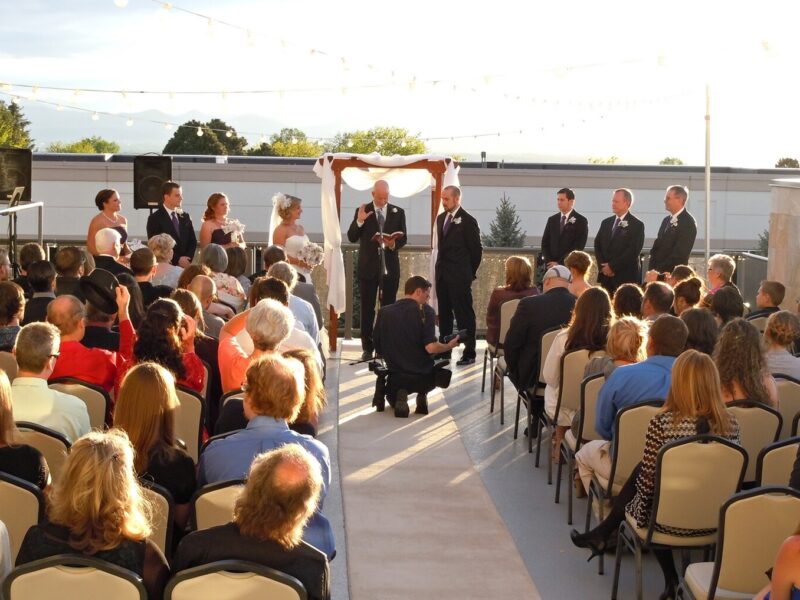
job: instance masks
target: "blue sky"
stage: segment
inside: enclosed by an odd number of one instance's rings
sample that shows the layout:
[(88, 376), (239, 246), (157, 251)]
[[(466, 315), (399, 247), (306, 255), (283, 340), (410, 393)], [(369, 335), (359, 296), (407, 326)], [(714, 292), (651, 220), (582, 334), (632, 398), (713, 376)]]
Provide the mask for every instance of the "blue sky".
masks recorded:
[[(0, 2), (0, 81), (21, 97), (38, 143), (77, 138), (83, 132), (119, 140), (133, 151), (159, 150), (172, 133), (143, 119), (181, 122), (189, 114), (218, 116), (257, 140), (281, 126), (297, 126), (310, 136), (327, 137), (346, 130), (398, 124), (427, 138), (433, 151), (477, 156), (482, 149), (490, 158), (586, 161), (590, 157), (618, 156), (621, 162), (657, 162), (664, 155), (701, 165), (704, 154), (705, 82), (711, 83), (713, 164), (769, 168), (779, 156), (800, 156), (795, 84), (791, 76), (799, 49), (793, 29), (800, 11), (797, 2), (377, 2), (175, 1), (172, 11), (151, 0), (130, 0), (124, 9), (110, 0)], [(80, 92), (39, 90), (34, 99), (116, 114), (93, 122), (88, 112), (60, 111), (34, 100), (32, 90), (19, 85), (59, 86)], [(209, 91), (209, 95), (91, 94), (87, 89)], [(233, 95), (232, 90), (282, 90), (282, 93)], [(204, 18), (183, 13), (178, 7), (197, 12)]]

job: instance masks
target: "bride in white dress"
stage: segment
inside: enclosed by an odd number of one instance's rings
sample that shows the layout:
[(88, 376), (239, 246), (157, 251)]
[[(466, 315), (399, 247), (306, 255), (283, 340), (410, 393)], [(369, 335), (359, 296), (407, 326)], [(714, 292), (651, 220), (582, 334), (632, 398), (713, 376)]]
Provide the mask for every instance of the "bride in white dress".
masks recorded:
[(302, 199), (289, 195), (279, 193), (273, 196), (273, 209), (271, 217), (269, 245), (275, 244), (282, 246), (286, 253), (288, 262), (294, 266), (307, 283), (312, 283), (311, 276), (312, 266), (296, 257), (309, 240), (302, 225), (297, 222), (302, 214)]

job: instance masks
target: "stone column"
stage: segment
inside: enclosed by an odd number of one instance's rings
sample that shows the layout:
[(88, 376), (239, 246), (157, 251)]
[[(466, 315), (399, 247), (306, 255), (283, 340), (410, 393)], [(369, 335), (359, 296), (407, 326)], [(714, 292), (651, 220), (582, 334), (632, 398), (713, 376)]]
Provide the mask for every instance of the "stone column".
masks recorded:
[(800, 296), (800, 179), (777, 179), (771, 184), (772, 200), (769, 230), (768, 279), (782, 282), (786, 287), (786, 294), (781, 308), (796, 311), (797, 307), (796, 301)]

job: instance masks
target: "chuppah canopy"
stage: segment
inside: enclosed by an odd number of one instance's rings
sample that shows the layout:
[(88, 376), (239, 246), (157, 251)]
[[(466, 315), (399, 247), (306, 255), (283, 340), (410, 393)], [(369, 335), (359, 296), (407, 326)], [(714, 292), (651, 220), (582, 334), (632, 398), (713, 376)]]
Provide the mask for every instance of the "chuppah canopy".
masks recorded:
[(378, 179), (389, 182), (391, 194), (396, 197), (409, 197), (431, 186), (432, 265), (435, 264), (436, 240), (435, 219), (440, 209), (440, 189), (449, 185), (459, 185), (458, 172), (460, 168), (452, 158), (439, 155), (420, 154), (405, 156), (383, 156), (378, 154), (327, 153), (314, 162), (314, 171), (321, 180), (321, 206), (325, 259), (324, 264), (327, 272), (328, 298), (331, 313), (329, 337), (331, 348), (335, 350), (336, 338), (336, 319), (338, 313), (346, 311), (345, 274), (341, 248), (342, 236), (340, 225), (341, 197), (341, 185), (343, 181), (356, 190), (369, 190)]

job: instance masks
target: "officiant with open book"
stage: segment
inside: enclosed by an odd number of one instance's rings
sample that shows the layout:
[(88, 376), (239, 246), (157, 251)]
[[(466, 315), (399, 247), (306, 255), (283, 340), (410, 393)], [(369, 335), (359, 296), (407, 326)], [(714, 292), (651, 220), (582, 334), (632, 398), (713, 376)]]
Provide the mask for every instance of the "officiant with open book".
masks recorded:
[(359, 242), (358, 275), (361, 305), (360, 324), (363, 359), (373, 356), (374, 347), (372, 338), (376, 299), (384, 306), (395, 302), (399, 283), (400, 270), (398, 252), (407, 242), (405, 214), (402, 208), (388, 203), (389, 195), (389, 185), (385, 180), (375, 181), (372, 192), (373, 202), (361, 205), (356, 211), (347, 233), (348, 238), (351, 243)]

